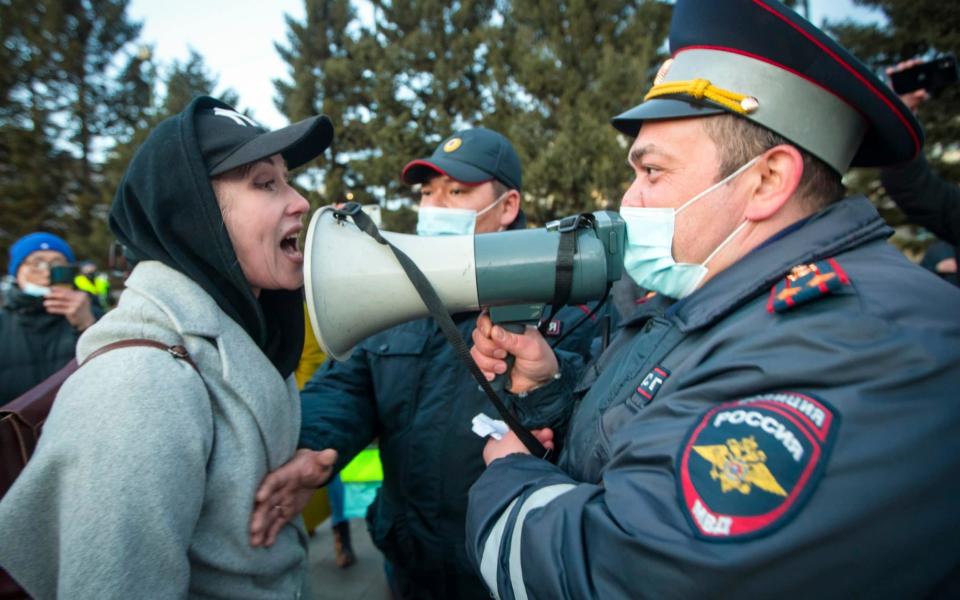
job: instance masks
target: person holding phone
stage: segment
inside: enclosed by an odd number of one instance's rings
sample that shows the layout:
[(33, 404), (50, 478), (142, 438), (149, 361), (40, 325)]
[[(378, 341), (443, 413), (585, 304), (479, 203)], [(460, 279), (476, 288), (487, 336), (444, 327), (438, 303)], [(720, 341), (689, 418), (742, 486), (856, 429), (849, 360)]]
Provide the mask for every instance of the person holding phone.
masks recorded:
[(0, 314), (0, 407), (45, 379), (65, 365), (74, 356), (76, 343), (80, 334), (96, 321), (99, 315), (89, 294), (75, 289), (72, 284), (74, 253), (65, 240), (51, 233), (35, 232), (18, 239), (11, 247), (8, 274), (15, 279), (15, 285), (5, 297)]
[[(881, 173), (881, 180), (886, 191), (905, 214), (909, 222), (924, 227), (942, 240), (954, 247), (955, 255), (960, 244), (960, 189), (955, 182), (947, 181), (934, 172), (924, 154), (920, 153), (917, 157), (902, 164), (883, 169)], [(921, 106), (931, 98), (931, 94), (936, 91), (924, 88), (906, 89), (897, 85), (898, 80), (904, 80), (899, 75), (916, 70), (927, 64), (917, 59), (902, 62), (886, 71), (893, 88), (902, 102), (916, 114)], [(921, 81), (925, 78), (913, 77), (911, 81)]]

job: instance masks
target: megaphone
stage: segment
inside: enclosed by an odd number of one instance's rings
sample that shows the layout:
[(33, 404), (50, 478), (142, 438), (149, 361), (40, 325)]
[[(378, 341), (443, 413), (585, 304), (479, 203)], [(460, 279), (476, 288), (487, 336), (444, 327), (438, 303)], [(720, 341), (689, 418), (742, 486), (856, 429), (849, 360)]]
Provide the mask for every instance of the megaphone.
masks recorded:
[[(357, 342), (400, 323), (431, 315), (429, 310), (391, 250), (370, 236), (332, 207), (324, 207), (313, 213), (305, 241), (305, 288), (308, 313), (316, 338), (329, 355), (341, 361), (349, 357)], [(428, 237), (384, 232), (379, 234), (411, 258), (428, 279), (448, 312), (478, 311), (482, 307), (527, 307), (532, 315), (554, 300), (558, 250), (564, 227), (561, 221), (543, 228), (507, 231), (477, 235)], [(617, 212), (601, 211), (591, 214), (588, 227), (578, 227), (568, 303), (574, 304), (603, 299), (611, 283), (621, 278), (626, 225)]]

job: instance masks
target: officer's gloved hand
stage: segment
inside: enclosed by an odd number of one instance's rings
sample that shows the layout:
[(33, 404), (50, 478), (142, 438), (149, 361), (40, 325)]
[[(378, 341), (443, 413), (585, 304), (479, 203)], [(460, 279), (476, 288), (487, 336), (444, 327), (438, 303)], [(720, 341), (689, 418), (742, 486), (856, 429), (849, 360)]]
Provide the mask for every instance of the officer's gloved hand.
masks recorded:
[(484, 313), (478, 319), (472, 336), (474, 343), (471, 355), (488, 380), (492, 381), (496, 375), (505, 373), (507, 369), (506, 358), (509, 352), (517, 358), (510, 373), (511, 384), (509, 391), (514, 394), (525, 393), (543, 385), (554, 379), (559, 370), (558, 361), (553, 351), (535, 327), (527, 326), (524, 334), (514, 334), (499, 326), (494, 326), (488, 315)]

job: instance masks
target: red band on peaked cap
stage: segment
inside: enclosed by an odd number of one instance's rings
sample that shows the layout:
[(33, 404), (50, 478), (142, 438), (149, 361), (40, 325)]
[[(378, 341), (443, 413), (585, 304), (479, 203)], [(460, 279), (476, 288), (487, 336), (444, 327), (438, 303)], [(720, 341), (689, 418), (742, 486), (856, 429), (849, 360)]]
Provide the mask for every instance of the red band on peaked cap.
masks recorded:
[(407, 164), (404, 168), (401, 174), (401, 180), (407, 183), (423, 183), (421, 182), (408, 182), (407, 179), (408, 172), (415, 167), (425, 167), (435, 172), (440, 175), (446, 176), (453, 180), (468, 186), (476, 186), (496, 179), (493, 177), (479, 181), (466, 181), (458, 179), (431, 162), (423, 159), (416, 159)]
[(761, 0), (753, 0), (753, 2), (786, 23), (810, 41), (844, 68), (863, 84), (871, 93), (882, 101), (897, 117), (906, 128), (914, 142), (915, 148), (914, 154), (920, 153), (921, 145), (919, 137), (907, 118), (897, 108), (883, 92), (877, 90), (875, 86), (855, 69), (825, 45), (781, 14), (770, 7)]

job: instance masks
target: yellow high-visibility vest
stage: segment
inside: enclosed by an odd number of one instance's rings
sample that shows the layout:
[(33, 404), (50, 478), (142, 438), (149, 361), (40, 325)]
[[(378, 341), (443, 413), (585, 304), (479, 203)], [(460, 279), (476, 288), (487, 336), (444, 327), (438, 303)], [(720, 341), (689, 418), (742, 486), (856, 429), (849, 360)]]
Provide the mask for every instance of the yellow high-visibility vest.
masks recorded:
[(74, 279), (74, 285), (77, 289), (91, 294), (95, 296), (99, 296), (96, 284), (90, 280), (90, 278), (83, 274), (77, 274)]

